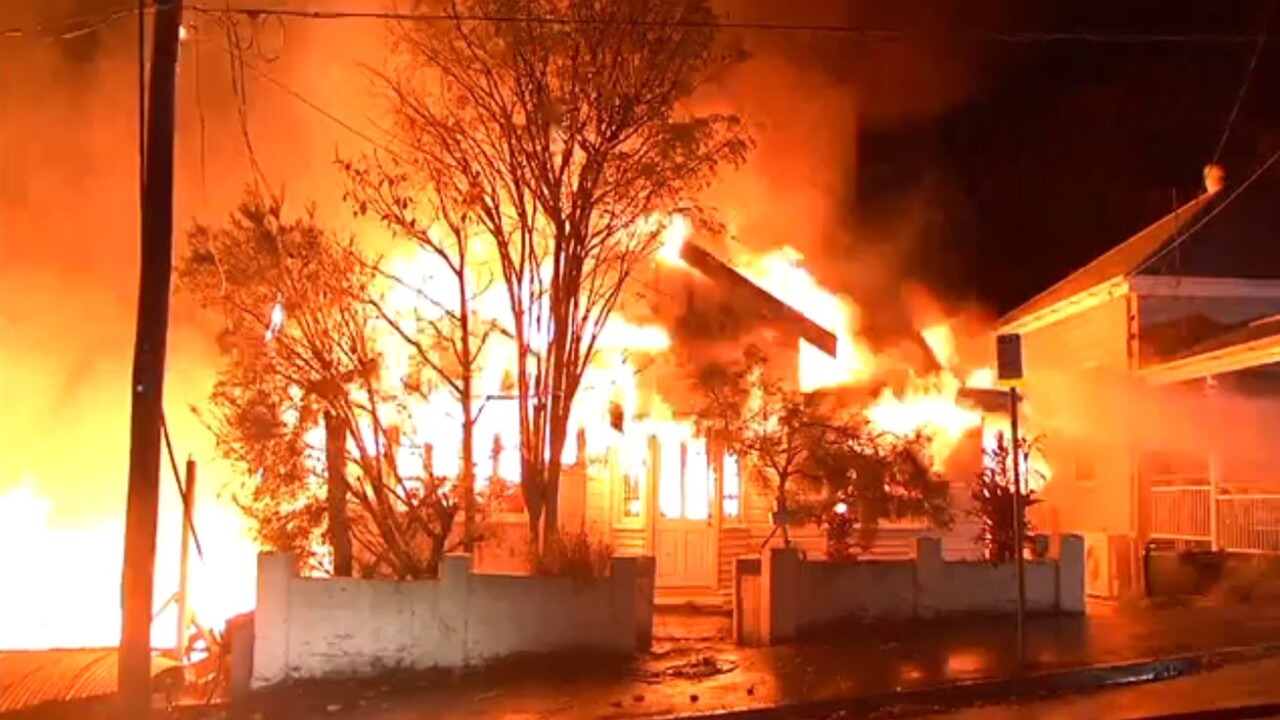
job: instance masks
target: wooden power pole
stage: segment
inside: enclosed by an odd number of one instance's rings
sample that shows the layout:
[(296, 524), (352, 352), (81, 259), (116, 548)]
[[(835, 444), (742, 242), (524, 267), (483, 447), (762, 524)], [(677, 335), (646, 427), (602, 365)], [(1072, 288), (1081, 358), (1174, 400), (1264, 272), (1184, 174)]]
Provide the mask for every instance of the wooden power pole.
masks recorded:
[(151, 626), (161, 458), (161, 432), (172, 257), (175, 108), (177, 63), (182, 10), (182, 0), (164, 0), (155, 4), (145, 135), (139, 290), (132, 375), (129, 476), (122, 582), (122, 633), (118, 661), (119, 717), (129, 720), (144, 720), (150, 716), (151, 690)]

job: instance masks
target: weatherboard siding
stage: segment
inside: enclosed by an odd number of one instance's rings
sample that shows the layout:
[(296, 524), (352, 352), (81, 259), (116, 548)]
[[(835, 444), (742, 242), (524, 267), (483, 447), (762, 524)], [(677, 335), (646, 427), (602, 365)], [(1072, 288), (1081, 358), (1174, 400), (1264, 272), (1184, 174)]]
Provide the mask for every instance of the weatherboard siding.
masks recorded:
[[(1136, 352), (1131, 354), (1130, 327), (1137, 324), (1137, 304), (1131, 295), (1119, 296), (1023, 335), (1024, 369), (1023, 391), (1033, 407), (1040, 396), (1042, 404), (1064, 399), (1066, 389), (1088, 381), (1089, 376), (1123, 375), (1136, 365)], [(1049, 466), (1054, 469), (1054, 479), (1041, 495), (1046, 504), (1038, 512), (1056, 531), (1087, 533), (1101, 532), (1126, 534), (1134, 531), (1135, 520), (1131, 482), (1132, 457), (1128, 449), (1119, 445), (1088, 448), (1090, 473), (1078, 473), (1080, 446), (1063, 437), (1046, 437), (1043, 448)]]

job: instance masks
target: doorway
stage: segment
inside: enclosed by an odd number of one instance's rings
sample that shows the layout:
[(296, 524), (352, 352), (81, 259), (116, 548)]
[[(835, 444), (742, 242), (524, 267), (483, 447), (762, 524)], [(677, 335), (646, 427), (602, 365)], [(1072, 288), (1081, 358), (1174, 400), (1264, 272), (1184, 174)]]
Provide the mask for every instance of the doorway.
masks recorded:
[(655, 526), (656, 584), (662, 588), (715, 588), (717, 576), (717, 537), (714, 510), (716, 506), (715, 479), (705, 439), (687, 437), (670, 436), (658, 438), (657, 487), (657, 514)]

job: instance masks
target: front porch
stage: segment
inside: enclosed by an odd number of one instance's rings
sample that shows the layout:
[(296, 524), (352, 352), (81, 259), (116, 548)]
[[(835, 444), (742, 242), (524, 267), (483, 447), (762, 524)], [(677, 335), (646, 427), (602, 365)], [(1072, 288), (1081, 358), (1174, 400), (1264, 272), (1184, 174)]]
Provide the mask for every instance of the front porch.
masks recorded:
[[(652, 556), (655, 560), (655, 601), (660, 607), (726, 611), (732, 608), (734, 562), (744, 556), (758, 557), (765, 546), (782, 546), (782, 537), (772, 526), (773, 497), (762, 484), (748, 481), (750, 470), (742, 467), (734, 456), (686, 429), (653, 434), (630, 447), (614, 447), (602, 456), (566, 468), (561, 485), (561, 526), (563, 534), (586, 533), (589, 538), (606, 543), (617, 556)], [(977, 528), (967, 513), (970, 484), (982, 463), (982, 431), (976, 428), (952, 453), (942, 477), (949, 482), (955, 526), (944, 533), (917, 522), (882, 523), (875, 546), (864, 555), (867, 560), (904, 560), (910, 558), (915, 540), (925, 535), (941, 536), (943, 554), (949, 560), (975, 557)], [(524, 574), (529, 570), (527, 519), (523, 511), (508, 511), (489, 520), (486, 539), (474, 553), (478, 572)], [(790, 528), (791, 543), (811, 559), (825, 555), (825, 537), (818, 527)], [(672, 422), (667, 428), (692, 428)]]

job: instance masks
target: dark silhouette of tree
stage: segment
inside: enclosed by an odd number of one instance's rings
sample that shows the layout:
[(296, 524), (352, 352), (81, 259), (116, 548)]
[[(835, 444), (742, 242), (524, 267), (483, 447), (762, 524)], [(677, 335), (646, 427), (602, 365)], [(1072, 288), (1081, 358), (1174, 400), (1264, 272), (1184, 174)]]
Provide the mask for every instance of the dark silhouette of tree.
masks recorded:
[(451, 539), (461, 491), (452, 478), (436, 477), (427, 466), (401, 467), (397, 452), (401, 429), (388, 409), (408, 391), (381, 377), (381, 359), (370, 332), (380, 318), (371, 292), (377, 270), (348, 243), (331, 236), (314, 218), (314, 208), (298, 219), (285, 219), (282, 200), (251, 188), (225, 226), (195, 225), (189, 234), (189, 252), (178, 267), (181, 285), (224, 322), (219, 341), (226, 356), (204, 417), (216, 436), (220, 451), (251, 478), (235, 497), (257, 528), (259, 540), (268, 548), (295, 552), (319, 568), (326, 564), (316, 551), (328, 540), (334, 574), (412, 578), (432, 576)]
[(486, 400), (478, 395), (477, 378), (489, 339), (502, 329), (491, 319), (480, 316), (476, 309), (480, 296), (492, 287), (499, 268), (483, 259), (488, 243), (480, 241), (485, 230), (465, 206), (460, 206), (444, 188), (447, 182), (429, 177), (425, 168), (397, 169), (372, 156), (359, 161), (340, 162), (348, 180), (347, 200), (354, 204), (357, 215), (372, 215), (397, 238), (411, 241), (441, 273), (415, 277), (395, 273), (389, 279), (416, 295), (414, 316), (407, 321), (381, 303), (375, 304), (380, 317), (409, 345), (417, 362), (459, 402), (461, 418), (461, 479), (464, 508), (466, 546), (469, 552), (478, 536), (477, 521), (475, 429)]
[[(1017, 556), (1016, 519), (1013, 505), (1015, 492), (1013, 472), (1014, 452), (1010, 442), (1001, 434), (996, 436), (996, 443), (984, 451), (984, 464), (971, 491), (973, 505), (969, 513), (980, 522), (978, 535), (975, 539), (982, 549), (988, 560), (996, 563), (1013, 561)], [(1021, 503), (1025, 515), (1026, 509), (1041, 502), (1030, 488), (1032, 483), (1042, 480), (1042, 473), (1034, 468), (1030, 460), (1039, 450), (1039, 441), (1034, 438), (1020, 438), (1018, 444), (1021, 461), (1022, 482)], [(1031, 548), (1034, 529), (1029, 520), (1024, 525), (1024, 549)]]
[[(467, 225), (479, 226), (492, 249), (510, 308), (512, 335), (519, 350), (513, 371), (520, 407), (521, 483), (534, 551), (556, 537), (562, 452), (569, 434), (570, 411), (600, 334), (634, 271), (659, 248), (666, 213), (692, 202), (724, 165), (743, 161), (750, 143), (735, 116), (695, 113), (686, 101), (716, 72), (735, 58), (716, 47), (712, 12), (706, 0), (651, 0), (647, 2), (536, 0), (455, 0), (438, 4), (450, 20), (400, 25), (391, 67), (375, 76), (390, 98), (395, 150), (385, 161), (391, 172), (429, 189), (430, 201)], [(527, 16), (561, 21), (491, 23), (470, 19), (485, 16)]]
[(828, 529), (829, 551), (836, 559), (853, 555), (852, 535), (856, 531), (858, 547), (866, 549), (873, 546), (880, 521), (922, 517), (934, 527), (951, 527), (948, 485), (938, 480), (927, 463), (927, 439), (920, 436), (902, 437), (878, 430), (863, 413), (864, 408), (841, 407), (828, 396), (794, 390), (791, 383), (770, 374), (764, 352), (750, 345), (737, 365), (711, 364), (701, 369), (697, 380), (705, 399), (698, 413), (702, 431), (717, 437), (753, 471), (753, 476), (775, 496), (775, 523), (789, 544), (788, 525), (815, 523)]

